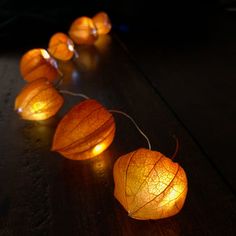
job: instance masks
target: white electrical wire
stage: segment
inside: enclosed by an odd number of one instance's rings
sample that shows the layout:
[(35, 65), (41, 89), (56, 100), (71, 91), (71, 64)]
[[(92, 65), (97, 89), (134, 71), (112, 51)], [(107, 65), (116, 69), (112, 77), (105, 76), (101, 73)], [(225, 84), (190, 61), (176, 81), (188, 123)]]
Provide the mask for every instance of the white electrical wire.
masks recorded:
[(90, 99), (87, 95), (80, 93), (76, 93), (66, 90), (59, 90), (60, 93), (67, 94), (69, 95), (81, 97), (85, 99)]
[(118, 110), (109, 110), (109, 112), (114, 113), (122, 114), (123, 115), (132, 121), (132, 122), (140, 133), (146, 140), (147, 141), (149, 150), (151, 150), (151, 144), (149, 139), (137, 124), (133, 118), (126, 113)]

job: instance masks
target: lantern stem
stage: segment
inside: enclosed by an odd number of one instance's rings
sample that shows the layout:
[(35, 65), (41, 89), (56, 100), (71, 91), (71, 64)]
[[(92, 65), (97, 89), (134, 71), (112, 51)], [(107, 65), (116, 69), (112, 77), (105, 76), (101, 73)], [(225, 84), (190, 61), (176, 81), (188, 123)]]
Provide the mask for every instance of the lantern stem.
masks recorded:
[(114, 113), (122, 114), (123, 115), (129, 119), (131, 120), (131, 121), (135, 126), (140, 133), (147, 141), (149, 150), (151, 150), (151, 144), (149, 139), (146, 135), (137, 124), (133, 118), (126, 113), (122, 111), (116, 110), (109, 110), (109, 112)]
[(61, 76), (59, 80), (55, 83), (55, 87), (57, 88), (62, 84), (63, 80), (63, 76)]
[(173, 160), (177, 155), (179, 151), (179, 145), (180, 147), (179, 142), (179, 140), (174, 134), (173, 137), (174, 138), (176, 142), (176, 146), (175, 151), (172, 155), (171, 160)]
[(68, 94), (69, 95), (81, 97), (85, 99), (90, 99), (87, 95), (80, 93), (75, 93), (70, 91), (64, 90), (59, 90), (60, 93), (64, 94)]

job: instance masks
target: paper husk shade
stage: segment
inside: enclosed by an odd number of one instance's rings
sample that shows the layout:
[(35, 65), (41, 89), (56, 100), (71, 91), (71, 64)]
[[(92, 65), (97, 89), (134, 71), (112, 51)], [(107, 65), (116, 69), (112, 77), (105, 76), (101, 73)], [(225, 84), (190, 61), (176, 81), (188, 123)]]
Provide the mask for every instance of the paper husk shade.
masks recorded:
[(187, 178), (183, 169), (179, 164), (174, 162), (159, 152), (141, 148), (135, 151), (120, 157), (115, 163), (113, 171), (115, 186), (114, 194), (117, 199), (126, 210), (130, 217), (141, 220), (156, 219), (160, 219), (172, 216), (176, 214), (180, 211), (184, 204), (187, 192)]
[(56, 58), (57, 59), (64, 61), (70, 60), (73, 57), (74, 53), (74, 45), (72, 41), (66, 34), (60, 32), (55, 34), (50, 38), (48, 50), (52, 56)]
[(52, 151), (57, 151), (65, 157), (74, 160), (83, 160), (91, 158), (97, 156), (110, 146), (113, 140), (115, 132), (115, 126), (114, 119), (112, 115), (108, 110), (95, 100), (89, 99), (74, 106), (63, 118), (58, 125), (53, 140)]
[(55, 60), (51, 57), (45, 49), (37, 48), (38, 49), (34, 49), (30, 50), (23, 55), (20, 62), (20, 71), (22, 76), (26, 81), (30, 82), (34, 80), (36, 80), (43, 77), (46, 78), (50, 81), (51, 81), (55, 80), (58, 74), (57, 69), (57, 64)]
[(110, 31), (112, 26), (111, 25), (110, 19), (109, 19), (108, 15), (104, 12), (100, 12), (96, 14), (92, 19), (97, 29), (98, 34), (101, 35), (108, 34)]
[(22, 89), (22, 90), (17, 97), (15, 101), (15, 109), (22, 118), (28, 120), (43, 120), (47, 119), (56, 114), (62, 105), (64, 101), (64, 99), (47, 79), (42, 78), (29, 83)]
[(97, 30), (91, 18), (87, 17), (83, 16), (85, 17), (80, 17), (75, 20), (72, 24), (69, 31), (69, 34), (74, 43), (79, 44), (92, 44), (97, 40), (98, 36)]

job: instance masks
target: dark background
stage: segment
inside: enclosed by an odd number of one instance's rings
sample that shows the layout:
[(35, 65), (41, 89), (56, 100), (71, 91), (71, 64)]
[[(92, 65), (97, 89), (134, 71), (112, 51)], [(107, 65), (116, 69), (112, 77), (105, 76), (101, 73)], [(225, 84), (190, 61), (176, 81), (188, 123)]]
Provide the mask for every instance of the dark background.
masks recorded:
[(69, 0), (65, 1), (47, 0), (38, 1), (14, 0), (2, 0), (0, 3), (0, 39), (4, 47), (9, 46), (14, 47), (21, 44), (28, 45), (33, 42), (34, 45), (49, 38), (52, 33), (58, 31), (67, 31), (72, 21), (79, 16), (84, 15), (92, 16), (100, 10), (108, 12), (113, 24), (114, 31), (118, 33), (129, 34), (134, 33), (138, 38), (141, 34), (145, 34), (147, 39), (152, 40), (154, 34), (158, 34), (160, 40), (176, 41), (177, 40), (186, 40), (203, 37), (202, 33), (208, 30), (209, 25), (214, 25), (218, 15), (228, 7), (234, 6), (235, 1), (223, 0), (219, 1), (213, 0), (173, 1), (147, 1), (125, 0), (81, 1)]

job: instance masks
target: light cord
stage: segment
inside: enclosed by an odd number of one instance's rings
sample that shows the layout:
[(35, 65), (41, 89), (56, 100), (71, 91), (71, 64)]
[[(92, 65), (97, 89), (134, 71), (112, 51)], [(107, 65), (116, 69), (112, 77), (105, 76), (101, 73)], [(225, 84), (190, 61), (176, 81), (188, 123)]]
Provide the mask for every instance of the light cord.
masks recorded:
[(59, 90), (60, 93), (64, 94), (68, 94), (69, 95), (81, 97), (85, 99), (91, 99), (86, 95), (81, 93), (77, 93), (66, 90)]
[(151, 144), (149, 139), (146, 135), (141, 129), (138, 125), (133, 118), (126, 113), (122, 111), (116, 110), (109, 110), (109, 112), (114, 113), (122, 114), (123, 115), (132, 121), (132, 122), (135, 126), (136, 128), (139, 132), (146, 140), (147, 141), (149, 150), (151, 150)]
[[(146, 140), (148, 144), (148, 149), (151, 150), (151, 144), (149, 138), (147, 136), (141, 129), (138, 125), (133, 118), (126, 113), (122, 111), (116, 110), (109, 110), (109, 112), (114, 113), (122, 114), (123, 115), (129, 119), (134, 125), (139, 132)], [(73, 96), (77, 96), (81, 97), (85, 99), (90, 99), (87, 95), (80, 93), (76, 93), (66, 90), (59, 90), (60, 93), (65, 94), (71, 95)]]

